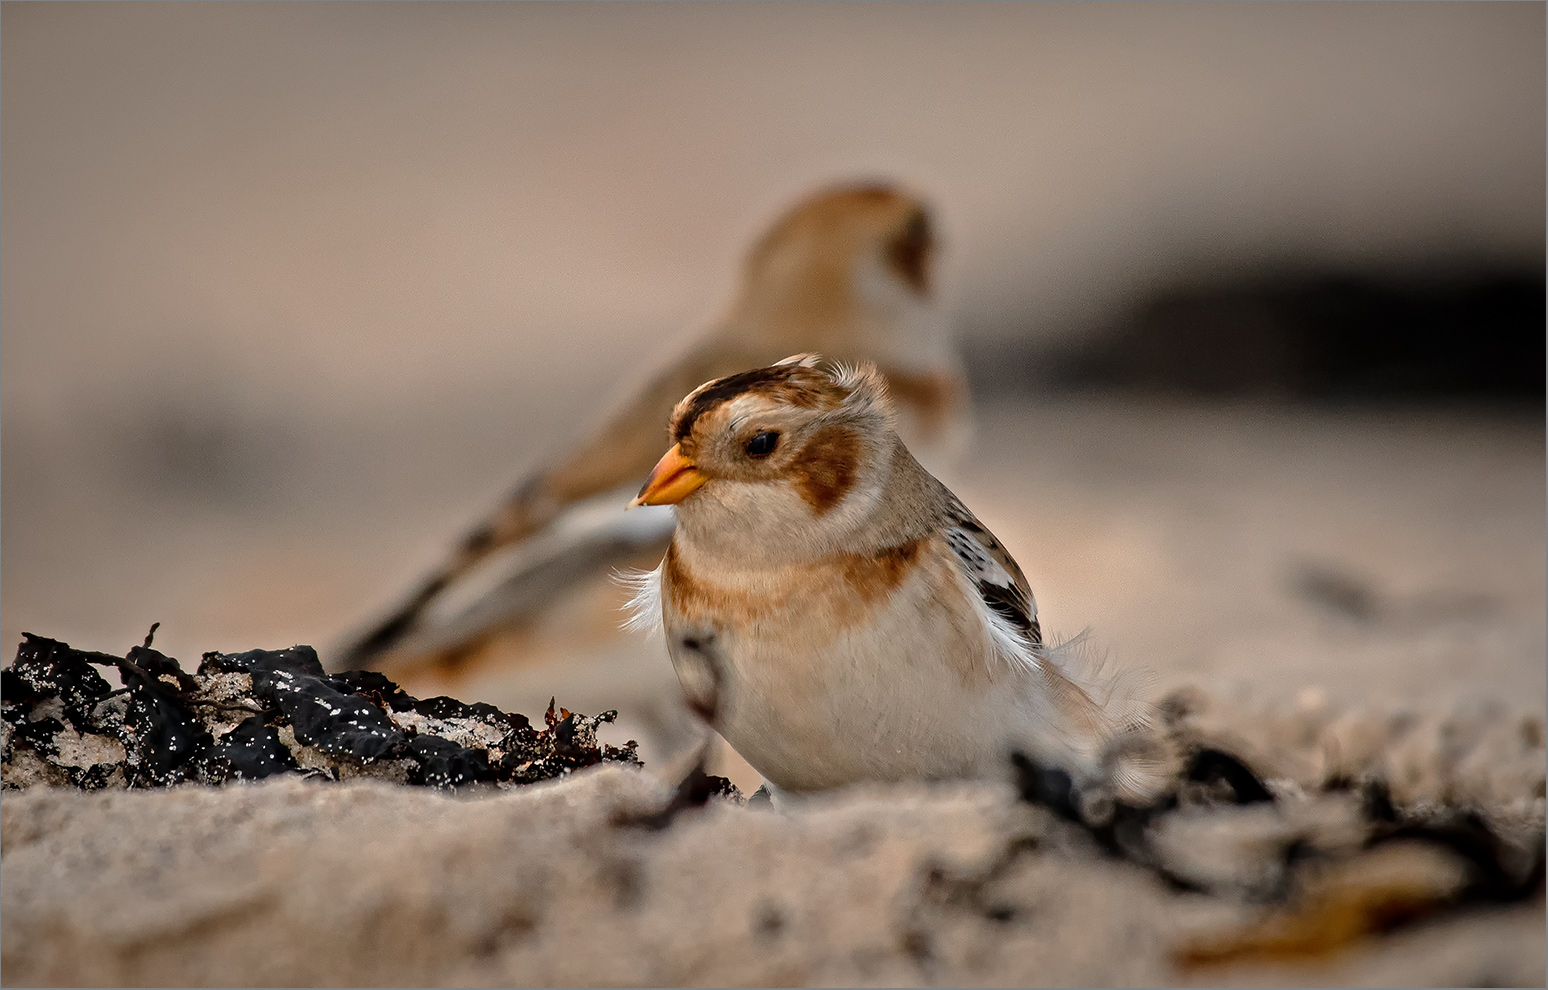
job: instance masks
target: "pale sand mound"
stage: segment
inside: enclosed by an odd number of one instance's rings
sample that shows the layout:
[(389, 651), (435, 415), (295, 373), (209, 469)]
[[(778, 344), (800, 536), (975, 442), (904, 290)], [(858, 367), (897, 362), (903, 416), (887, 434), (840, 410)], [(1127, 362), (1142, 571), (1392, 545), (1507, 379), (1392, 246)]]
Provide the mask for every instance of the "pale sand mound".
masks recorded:
[(36, 786), (3, 801), (3, 967), (7, 984), (962, 984), (1108, 985), (1216, 981), (1403, 985), (1541, 985), (1546, 961), (1541, 891), (1514, 905), (1449, 908), (1339, 952), (1269, 965), (1179, 969), (1179, 952), (1243, 943), (1242, 927), (1272, 912), (1277, 871), (1292, 840), (1319, 857), (1297, 873), (1290, 904), (1314, 901), (1318, 888), (1434, 906), (1466, 884), (1467, 864), (1433, 844), (1390, 843), (1362, 855), (1358, 795), (1318, 792), (1329, 777), (1387, 777), (1400, 812), (1423, 816), (1443, 805), (1475, 807), (1503, 838), (1541, 844), (1544, 775), (1541, 719), (1488, 709), (1441, 719), (1418, 713), (1348, 715), (1324, 710), (1226, 715), (1199, 696), (1189, 731), (1235, 736), (1263, 763), (1278, 804), (1187, 808), (1160, 821), (1152, 831), (1172, 870), (1210, 893), (1181, 893), (1145, 869), (1101, 854), (1087, 835), (994, 785), (872, 788), (825, 797), (784, 812), (717, 801), (658, 832), (616, 825), (618, 814), (658, 807), (669, 793), (646, 772), (607, 766), (516, 790), (460, 797), (369, 781), (329, 784), (280, 777), (258, 784), (89, 793)]

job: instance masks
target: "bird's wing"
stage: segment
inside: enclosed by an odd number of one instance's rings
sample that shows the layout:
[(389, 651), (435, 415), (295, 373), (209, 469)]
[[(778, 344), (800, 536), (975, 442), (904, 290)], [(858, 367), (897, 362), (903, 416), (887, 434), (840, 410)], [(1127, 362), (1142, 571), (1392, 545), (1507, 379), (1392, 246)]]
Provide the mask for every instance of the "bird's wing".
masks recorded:
[[(676, 402), (703, 382), (784, 356), (755, 354), (720, 335), (712, 338), (651, 379), (584, 440), (524, 480), (498, 508), (467, 533), (443, 562), (387, 617), (347, 644), (336, 660), (341, 668), (372, 667), (386, 654), (402, 654), (424, 631), (428, 613), (437, 609), (448, 595), (460, 598), (458, 585), (502, 552), (545, 532), (573, 508), (589, 498), (621, 488), (629, 490), (616, 501), (620, 514), (635, 486), (647, 475), (667, 445), (666, 426)], [(546, 572), (557, 581), (563, 574), (551, 568)], [(538, 610), (535, 606), (525, 609), (524, 615)], [(471, 616), (458, 627), (471, 625)], [(567, 584), (555, 584), (556, 593)]]
[(966, 575), (975, 585), (988, 614), (990, 630), (999, 649), (1006, 658), (1035, 670), (1041, 677), (1048, 698), (1071, 726), (1103, 737), (1112, 731), (1111, 720), (1083, 684), (1084, 679), (1066, 668), (1066, 651), (1051, 650), (1043, 646), (1035, 601), (1023, 572), (998, 540), (955, 495), (948, 491), (944, 529), (946, 540)]
[(957, 497), (948, 492), (944, 533), (948, 544), (961, 567), (975, 586), (986, 607), (1025, 641), (1027, 646), (1036, 646), (1042, 643), (1035, 602), (1026, 579), (1020, 568), (998, 540)]

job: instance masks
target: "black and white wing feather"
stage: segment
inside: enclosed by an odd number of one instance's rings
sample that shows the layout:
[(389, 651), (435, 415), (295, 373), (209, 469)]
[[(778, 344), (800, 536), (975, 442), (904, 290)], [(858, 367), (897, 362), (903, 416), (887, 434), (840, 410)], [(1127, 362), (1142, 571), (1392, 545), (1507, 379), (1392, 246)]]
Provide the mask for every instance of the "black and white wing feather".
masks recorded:
[(1150, 721), (1151, 708), (1088, 651), (1084, 634), (1062, 643), (1043, 643), (1036, 605), (1024, 574), (996, 537), (944, 486), (945, 507), (940, 522), (946, 540), (965, 576), (977, 589), (997, 652), (1010, 663), (1032, 673), (1057, 727), (1058, 747), (1095, 774), (1099, 763), (1126, 794), (1152, 795), (1164, 780), (1171, 780), (1165, 751), (1139, 741), (1124, 749), (1110, 749), (1110, 743), (1123, 737), (1141, 741), (1149, 737), (1128, 735), (1143, 731)]
[(1107, 711), (1113, 685), (1103, 685), (1073, 669), (1080, 657), (1081, 636), (1059, 647), (1048, 647), (1042, 641), (1035, 602), (1023, 572), (995, 536), (948, 490), (943, 528), (946, 540), (969, 579), (974, 583), (985, 606), (991, 633), (1002, 656), (1039, 674), (1049, 701), (1066, 720), (1066, 726), (1096, 739), (1108, 738), (1120, 727), (1121, 713)]
[(998, 540), (955, 495), (948, 492), (944, 533), (949, 546), (968, 577), (973, 583), (991, 615), (991, 625), (998, 639), (1009, 640), (1001, 645), (1013, 656), (1025, 654), (1041, 644), (1041, 634), (1035, 602), (1026, 579), (1020, 568)]

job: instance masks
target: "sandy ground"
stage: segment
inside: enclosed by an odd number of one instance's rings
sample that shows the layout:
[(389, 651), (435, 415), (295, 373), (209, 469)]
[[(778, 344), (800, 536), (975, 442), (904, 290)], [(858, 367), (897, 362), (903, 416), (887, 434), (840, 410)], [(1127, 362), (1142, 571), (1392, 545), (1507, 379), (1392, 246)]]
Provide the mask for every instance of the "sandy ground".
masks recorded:
[[(37, 788), (4, 801), (3, 960), (8, 984), (419, 985), (1158, 985), (1171, 983), (1381, 985), (1540, 985), (1545, 965), (1542, 903), (1464, 911), (1305, 958), (1201, 968), (1179, 964), (1190, 946), (1217, 944), (1269, 912), (1249, 897), (1173, 893), (1142, 870), (1104, 858), (1081, 838), (993, 786), (863, 789), (820, 799), (788, 813), (725, 805), (686, 815), (665, 832), (647, 833), (610, 824), (615, 814), (662, 801), (662, 787), (641, 771), (600, 770), (495, 796), (458, 799), (411, 788), (276, 780), (258, 785), (92, 794)], [(1284, 830), (1307, 806), (1291, 801), (1250, 820), (1230, 818), (1187, 840), (1203, 873), (1230, 880), (1232, 859), (1253, 866), (1253, 837)], [(1412, 849), (1361, 861), (1379, 884), (1446, 888), (1456, 867)], [(1417, 747), (1437, 784), (1437, 735)], [(1541, 794), (1541, 747), (1525, 755), (1515, 746), (1517, 767), (1534, 761)], [(1515, 810), (1541, 827), (1541, 798)]]

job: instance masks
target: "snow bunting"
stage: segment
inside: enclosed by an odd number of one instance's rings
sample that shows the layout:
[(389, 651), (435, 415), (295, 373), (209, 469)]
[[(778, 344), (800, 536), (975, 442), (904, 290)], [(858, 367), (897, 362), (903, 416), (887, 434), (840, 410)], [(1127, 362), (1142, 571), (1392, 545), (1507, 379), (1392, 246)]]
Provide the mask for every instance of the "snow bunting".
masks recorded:
[(981, 777), (1008, 773), (1010, 752), (1022, 751), (1090, 775), (1128, 717), (1059, 651), (1044, 647), (1033, 595), (1017, 562), (956, 496), (916, 461), (895, 430), (896, 413), (883, 377), (872, 365), (827, 370), (805, 355), (703, 384), (676, 405), (669, 424), (673, 445), (654, 468), (633, 504), (676, 506), (677, 528), (659, 568), (641, 577), (632, 625), (663, 624), (670, 656), (688, 701), (778, 792), (810, 792), (864, 780)]
[(544, 465), (458, 543), (448, 557), (390, 616), (335, 655), (333, 666), (382, 668), (400, 679), (465, 671), (483, 643), (499, 631), (520, 625), (579, 584), (604, 578), (616, 565), (654, 558), (665, 547), (674, 523), (670, 509), (624, 515), (621, 505), (660, 452), (660, 430), (678, 398), (701, 381), (773, 361), (794, 351), (819, 350), (838, 359), (874, 362), (886, 376), (897, 404), (902, 431), (927, 454), (949, 452), (964, 439), (968, 406), (967, 385), (946, 323), (935, 301), (937, 239), (926, 206), (913, 196), (884, 184), (827, 189), (797, 204), (759, 239), (746, 258), (741, 288), (727, 313), (707, 336), (623, 403), (598, 429)]

